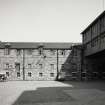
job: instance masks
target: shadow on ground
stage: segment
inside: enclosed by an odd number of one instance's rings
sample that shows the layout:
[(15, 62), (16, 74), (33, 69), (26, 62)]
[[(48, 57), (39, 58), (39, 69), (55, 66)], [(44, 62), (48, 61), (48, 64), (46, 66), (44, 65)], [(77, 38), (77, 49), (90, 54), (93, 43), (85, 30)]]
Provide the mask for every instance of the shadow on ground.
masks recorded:
[[(77, 102), (78, 104), (79, 105), (84, 105), (84, 103), (88, 105), (101, 105), (99, 104), (95, 104), (97, 103), (92, 104), (93, 102), (97, 102), (102, 103), (102, 99), (103, 101), (105, 97), (104, 92), (105, 94), (105, 81), (89, 81), (85, 82), (87, 81), (81, 82), (67, 81), (63, 81), (64, 84), (72, 85), (74, 87), (40, 87), (35, 90), (30, 90), (24, 91), (12, 105), (41, 105), (45, 103), (52, 103), (63, 102), (74, 103), (73, 105), (78, 105), (74, 102)], [(101, 95), (102, 97), (99, 100), (99, 98)], [(105, 102), (104, 100), (103, 103)]]
[(97, 89), (103, 91), (105, 91), (105, 80), (95, 80), (93, 81), (63, 81), (61, 82), (68, 85), (72, 85), (74, 87), (71, 89)]
[(40, 103), (56, 102), (68, 102), (74, 100), (74, 99), (63, 91), (63, 90), (67, 90), (71, 88), (69, 87), (43, 87), (39, 88), (35, 89), (37, 90), (25, 91), (20, 95), (20, 97), (11, 105), (26, 105), (27, 104), (28, 105)]

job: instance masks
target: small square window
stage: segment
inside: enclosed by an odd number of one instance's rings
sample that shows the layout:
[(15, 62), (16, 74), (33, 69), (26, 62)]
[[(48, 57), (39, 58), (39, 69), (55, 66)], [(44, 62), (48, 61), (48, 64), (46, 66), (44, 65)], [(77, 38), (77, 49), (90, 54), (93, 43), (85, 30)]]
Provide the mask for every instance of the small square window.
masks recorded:
[(32, 75), (32, 73), (30, 72), (28, 72), (28, 76), (31, 77)]
[(27, 52), (28, 55), (32, 55), (32, 49), (28, 49)]
[(6, 69), (10, 68), (9, 67), (9, 63), (6, 63), (5, 66)]
[(54, 64), (50, 64), (51, 68), (51, 70), (54, 70)]
[(10, 77), (9, 76), (9, 72), (6, 72), (6, 76)]
[(54, 73), (50, 73), (50, 76), (53, 77), (54, 77)]
[(43, 67), (43, 65), (41, 64), (39, 64), (39, 68), (42, 69)]
[(17, 77), (20, 77), (20, 72), (17, 72)]
[(42, 77), (43, 75), (43, 73), (39, 73), (39, 76)]
[(51, 50), (51, 55), (55, 55), (55, 50), (51, 49), (50, 52)]
[(33, 66), (30, 64), (28, 64), (28, 68), (31, 68)]

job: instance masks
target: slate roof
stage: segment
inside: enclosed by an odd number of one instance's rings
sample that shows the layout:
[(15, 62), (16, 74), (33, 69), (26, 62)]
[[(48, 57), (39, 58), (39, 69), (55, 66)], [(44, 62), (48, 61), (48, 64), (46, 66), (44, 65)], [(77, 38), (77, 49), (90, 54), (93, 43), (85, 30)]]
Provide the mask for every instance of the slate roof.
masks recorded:
[(27, 48), (25, 49), (30, 48), (30, 49), (35, 48), (39, 48), (37, 47), (42, 46), (47, 49), (48, 48), (61, 49), (70, 49), (71, 47), (71, 46), (80, 44), (82, 43), (67, 43), (61, 42), (63, 43), (57, 42), (59, 43), (55, 42), (57, 43), (53, 42), (0, 42), (0, 48), (5, 48), (7, 45), (11, 48), (16, 48), (23, 49)]

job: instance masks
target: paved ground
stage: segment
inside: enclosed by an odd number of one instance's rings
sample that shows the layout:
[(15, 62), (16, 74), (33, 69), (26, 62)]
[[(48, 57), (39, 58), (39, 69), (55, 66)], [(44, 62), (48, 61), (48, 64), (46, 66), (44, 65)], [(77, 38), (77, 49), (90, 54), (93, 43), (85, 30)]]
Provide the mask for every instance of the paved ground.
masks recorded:
[(105, 105), (105, 81), (91, 82), (66, 82), (48, 81), (11, 81), (7, 82), (0, 82), (0, 105)]

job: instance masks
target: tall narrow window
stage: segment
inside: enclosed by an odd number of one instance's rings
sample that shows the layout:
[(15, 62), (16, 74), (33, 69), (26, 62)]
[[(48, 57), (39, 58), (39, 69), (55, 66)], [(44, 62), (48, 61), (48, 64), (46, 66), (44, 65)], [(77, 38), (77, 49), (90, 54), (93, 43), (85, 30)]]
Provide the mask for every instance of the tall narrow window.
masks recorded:
[(6, 48), (4, 50), (4, 55), (10, 55), (10, 49)]
[(43, 54), (43, 50), (39, 49), (39, 55), (42, 55)]
[(41, 45), (38, 47), (39, 55), (41, 55), (43, 54), (43, 45)]
[(65, 50), (61, 50), (60, 53), (61, 55), (65, 55)]
[(75, 53), (72, 55), (77, 56), (77, 50), (75, 49), (73, 53)]
[(15, 63), (15, 70), (18, 72), (20, 72), (20, 63)]
[(18, 49), (16, 51), (18, 56), (19, 54), (20, 56), (20, 51), (22, 50)]

